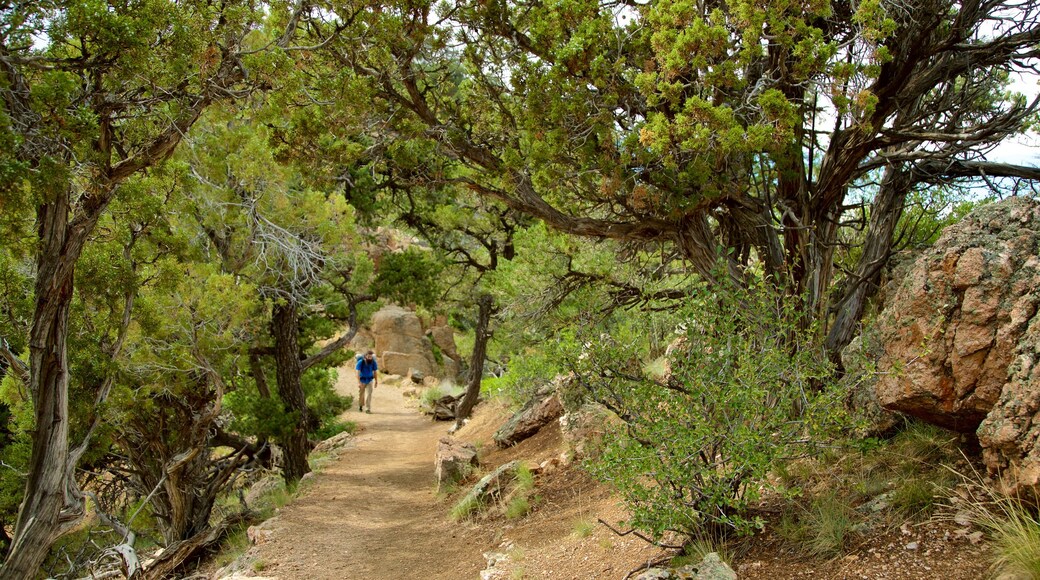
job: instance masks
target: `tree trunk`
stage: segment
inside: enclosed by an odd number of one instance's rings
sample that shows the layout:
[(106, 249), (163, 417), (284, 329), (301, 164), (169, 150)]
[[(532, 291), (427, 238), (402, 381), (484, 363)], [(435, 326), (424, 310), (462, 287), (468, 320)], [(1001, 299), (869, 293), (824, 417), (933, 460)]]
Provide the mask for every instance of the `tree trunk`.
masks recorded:
[(143, 575), (144, 579), (162, 579), (172, 577), (180, 568), (204, 555), (233, 530), (240, 529), (256, 520), (255, 514), (247, 512), (229, 516), (215, 527), (206, 529), (184, 540), (167, 547), (160, 556), (148, 563)]
[(493, 308), (493, 300), (491, 295), (483, 293), (478, 300), (478, 320), (475, 332), (475, 342), (471, 359), (469, 379), (465, 395), (456, 410), (456, 425), (461, 426), (464, 420), (468, 418), (478, 399), (486, 354), (486, 347), (491, 335), (489, 329), (491, 316)]
[(873, 206), (862, 255), (840, 302), (834, 306), (837, 312), (833, 324), (828, 333), (825, 345), (830, 358), (836, 362), (840, 362), (840, 352), (854, 337), (867, 302), (876, 294), (881, 274), (891, 255), (894, 233), (902, 215), (906, 196), (912, 184), (911, 175), (907, 170), (889, 167), (886, 171)]
[(67, 339), (69, 310), (73, 295), (73, 270), (83, 244), (70, 242), (68, 192), (61, 192), (52, 203), (41, 205), (38, 210), (39, 238), (34, 318), (30, 338), (30, 388), (34, 405), (36, 426), (25, 494), (19, 513), (9, 555), (0, 573), (2, 579), (31, 578), (36, 575), (51, 546), (82, 514), (82, 503), (73, 485), (69, 486), (71, 474), (67, 462), (69, 448)]
[(298, 342), (299, 324), (297, 308), (294, 302), (275, 303), (272, 314), (272, 332), (274, 336), (277, 384), (278, 395), (288, 411), (296, 414), (296, 422), (291, 432), (281, 440), (284, 451), (283, 477), (287, 484), (295, 483), (310, 471), (308, 461), (309, 445), (307, 435), (313, 419), (307, 406), (301, 380), (303, 369)]

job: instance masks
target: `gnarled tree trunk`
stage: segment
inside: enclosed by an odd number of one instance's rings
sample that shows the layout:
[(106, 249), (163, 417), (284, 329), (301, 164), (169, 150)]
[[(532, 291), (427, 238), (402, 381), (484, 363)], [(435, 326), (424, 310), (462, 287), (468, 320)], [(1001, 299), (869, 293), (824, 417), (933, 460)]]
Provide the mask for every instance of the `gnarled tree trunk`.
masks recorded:
[(303, 369), (298, 339), (299, 327), (299, 318), (296, 304), (291, 301), (275, 303), (272, 313), (272, 331), (275, 341), (275, 351), (277, 386), (278, 394), (287, 410), (297, 414), (297, 420), (291, 432), (281, 440), (284, 452), (283, 477), (287, 483), (295, 483), (310, 471), (308, 463), (309, 446), (307, 434), (314, 420), (307, 406), (301, 380)]
[(85, 233), (92, 229), (94, 223), (69, 223), (69, 192), (59, 192), (51, 202), (40, 205), (37, 216), (40, 247), (38, 251), (34, 317), (30, 339), (30, 388), (33, 400), (36, 425), (25, 495), (19, 514), (8, 558), (0, 572), (0, 578), (31, 578), (37, 573), (52, 543), (80, 518), (83, 512), (82, 500), (71, 478), (73, 466), (68, 465), (69, 450), (68, 391), (69, 371), (66, 345), (69, 311), (73, 295), (73, 276), (75, 263), (82, 250)]
[(478, 300), (478, 320), (475, 332), (475, 342), (471, 360), (469, 378), (466, 393), (456, 410), (456, 425), (461, 426), (463, 421), (469, 417), (478, 399), (486, 354), (487, 344), (491, 334), (489, 330), (491, 316), (493, 308), (493, 297), (488, 294), (482, 294)]

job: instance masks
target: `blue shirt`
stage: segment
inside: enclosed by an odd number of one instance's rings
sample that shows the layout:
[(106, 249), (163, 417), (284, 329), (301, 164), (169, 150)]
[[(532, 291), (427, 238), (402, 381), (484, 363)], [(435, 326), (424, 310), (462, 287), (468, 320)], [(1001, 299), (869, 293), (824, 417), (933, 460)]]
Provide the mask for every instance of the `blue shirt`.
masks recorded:
[(379, 369), (375, 358), (373, 355), (372, 361), (368, 361), (363, 357), (357, 361), (356, 369), (360, 374), (360, 381), (364, 383), (371, 382), (374, 378), (375, 372)]

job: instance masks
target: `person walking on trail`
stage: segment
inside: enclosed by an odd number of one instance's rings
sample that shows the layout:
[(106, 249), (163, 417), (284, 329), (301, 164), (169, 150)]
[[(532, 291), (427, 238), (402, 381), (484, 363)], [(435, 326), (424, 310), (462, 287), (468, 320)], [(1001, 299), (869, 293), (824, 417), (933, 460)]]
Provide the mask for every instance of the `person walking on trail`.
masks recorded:
[(363, 410), (367, 401), (367, 412), (371, 414), (371, 400), (374, 387), (378, 386), (378, 380), (376, 373), (378, 369), (378, 365), (376, 361), (372, 350), (368, 350), (363, 357), (357, 361), (356, 368), (359, 387), (359, 412)]

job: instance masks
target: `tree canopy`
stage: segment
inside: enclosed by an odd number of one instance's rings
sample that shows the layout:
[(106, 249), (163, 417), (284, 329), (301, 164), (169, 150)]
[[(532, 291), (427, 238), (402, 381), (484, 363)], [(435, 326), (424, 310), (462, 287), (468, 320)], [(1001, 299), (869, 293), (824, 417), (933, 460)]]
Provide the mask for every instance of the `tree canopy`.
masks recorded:
[[(814, 423), (801, 409), (833, 407), (832, 367), (817, 356), (821, 343), (831, 359), (852, 340), (893, 254), (902, 248), (926, 243), (980, 197), (961, 189), (981, 184), (1000, 195), (1034, 190), (1040, 168), (990, 161), (992, 148), (1036, 124), (1040, 101), (1009, 91), (1012, 80), (1035, 78), (1040, 50), (1040, 0), (803, 0), (584, 0), (528, 1), (168, 0), (0, 0), (0, 448), (0, 460), (15, 467), (0, 473), (0, 542), (10, 545), (0, 579), (36, 575), (55, 539), (78, 527), (86, 509), (82, 484), (96, 484), (87, 465), (126, 480), (125, 498), (149, 502), (164, 543), (184, 542), (210, 525), (216, 496), (273, 440), (286, 451), (285, 478), (292, 483), (306, 473), (310, 437), (338, 410), (329, 367), (379, 299), (410, 303), (477, 320), (468, 406), (475, 401), (493, 325), (510, 356), (552, 334), (571, 350), (529, 366), (539, 373), (566, 367), (585, 373), (584, 396), (614, 401), (631, 434), (655, 439), (655, 401), (676, 401), (675, 423), (702, 416), (686, 442), (697, 447), (701, 432), (742, 429), (695, 408), (707, 396), (743, 409), (777, 409)], [(675, 367), (675, 381), (662, 383), (639, 359), (662, 354), (669, 326), (710, 345)], [(719, 488), (732, 488), (715, 523), (733, 522), (754, 483), (746, 473), (720, 474)], [(376, 227), (393, 224), (425, 239), (432, 251), (377, 248)], [(733, 442), (738, 456), (772, 444), (769, 436)], [(732, 372), (721, 391), (703, 390), (705, 372)], [(709, 485), (689, 499), (699, 513), (719, 497)], [(685, 530), (700, 517), (692, 512), (659, 529)], [(685, 463), (657, 486), (684, 486)], [(632, 493), (645, 494), (643, 475), (629, 473)], [(627, 309), (655, 327), (649, 330), (615, 312)], [(743, 318), (719, 311), (754, 306)], [(797, 420), (780, 434), (805, 434)], [(711, 355), (725, 343), (735, 359)], [(619, 343), (632, 334), (654, 344)], [(733, 400), (738, 383), (756, 386)], [(662, 512), (647, 504), (647, 525)], [(278, 401), (266, 384), (273, 370)], [(706, 326), (680, 326), (698, 316)]]
[[(822, 321), (832, 353), (847, 343), (893, 247), (895, 227), (913, 190), (984, 175), (1032, 180), (1040, 176), (1035, 168), (986, 162), (986, 153), (1004, 138), (1028, 128), (1038, 105), (1005, 90), (1011, 74), (1032, 73), (1040, 27), (1037, 2), (914, 2), (623, 2), (579, 0), (551, 3), (457, 2), (391, 4), (358, 20), (355, 34), (326, 39), (330, 57), (352, 72), (351, 86), (379, 105), (392, 124), (392, 136), (420, 138), (466, 169), (427, 178), (453, 181), (572, 235), (673, 245), (700, 276), (715, 281), (716, 261), (727, 263), (726, 276), (741, 283), (749, 268), (758, 268), (805, 301), (806, 312)], [(337, 15), (350, 8), (330, 2)], [(863, 231), (851, 242), (847, 231)]]

